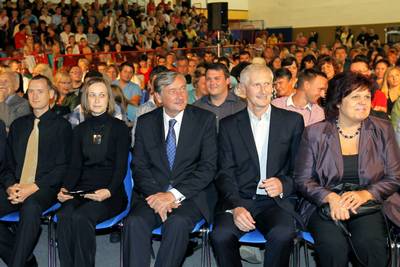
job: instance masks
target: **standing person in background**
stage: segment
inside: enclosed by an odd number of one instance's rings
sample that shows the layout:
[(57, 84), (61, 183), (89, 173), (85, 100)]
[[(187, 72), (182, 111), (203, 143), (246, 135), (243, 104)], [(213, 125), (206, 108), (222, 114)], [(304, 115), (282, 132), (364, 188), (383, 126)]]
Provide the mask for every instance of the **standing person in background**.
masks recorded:
[(311, 69), (300, 72), (299, 77), (297, 83), (297, 89), (295, 93), (289, 96), (285, 97), (278, 98), (272, 101), (272, 104), (277, 107), (291, 111), (297, 112), (303, 116), (304, 125), (307, 126), (325, 119), (324, 110), (317, 104), (322, 95), (324, 95), (327, 90), (328, 86), (328, 80), (325, 74), (315, 70)]
[(195, 102), (194, 105), (201, 108), (208, 110), (214, 113), (216, 117), (217, 123), (222, 119), (239, 111), (246, 107), (246, 103), (243, 101), (231, 91), (229, 90), (230, 80), (230, 75), (228, 70), (224, 64), (220, 63), (214, 63), (207, 65), (206, 70), (206, 76), (205, 76), (208, 95), (204, 96)]
[(134, 74), (134, 70), (133, 66), (126, 62), (120, 65), (120, 79), (113, 82), (113, 83), (119, 86), (123, 90), (124, 94), (128, 101), (127, 117), (129, 121), (134, 121), (136, 118), (136, 112), (139, 105), (142, 94), (140, 87), (136, 84), (131, 82), (131, 80)]

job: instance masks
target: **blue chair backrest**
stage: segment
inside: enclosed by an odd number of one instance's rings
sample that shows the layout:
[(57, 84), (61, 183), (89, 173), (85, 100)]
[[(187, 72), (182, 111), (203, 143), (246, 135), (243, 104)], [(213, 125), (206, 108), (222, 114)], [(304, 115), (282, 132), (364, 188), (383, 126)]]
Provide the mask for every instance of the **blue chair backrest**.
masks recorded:
[(128, 160), (128, 164), (125, 178), (124, 179), (124, 188), (127, 196), (128, 202), (128, 207), (130, 207), (131, 202), (133, 185), (133, 181), (131, 173), (131, 166), (130, 168), (132, 157), (131, 153), (129, 153)]

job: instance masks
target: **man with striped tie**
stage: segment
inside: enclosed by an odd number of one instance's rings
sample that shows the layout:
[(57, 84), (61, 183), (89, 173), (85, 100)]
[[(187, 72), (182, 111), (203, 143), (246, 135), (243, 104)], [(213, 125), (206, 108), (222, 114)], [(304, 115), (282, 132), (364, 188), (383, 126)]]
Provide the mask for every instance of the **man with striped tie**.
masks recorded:
[(188, 95), (184, 76), (175, 72), (165, 72), (158, 74), (154, 82), (155, 97), (163, 106), (139, 117), (136, 128), (132, 167), (134, 183), (133, 206), (124, 226), (125, 235), (124, 266), (148, 267), (150, 263), (152, 230), (163, 224), (162, 238), (161, 245), (156, 258), (155, 266), (180, 266), (183, 261), (189, 240), (189, 235), (196, 223), (203, 218), (210, 220), (216, 200), (216, 192), (212, 183), (216, 170), (217, 149), (216, 140), (216, 119), (213, 113), (187, 104)]
[(49, 102), (54, 96), (54, 91), (50, 80), (42, 75), (37, 75), (31, 81), (28, 88), (28, 97), (33, 113), (15, 120), (11, 125), (8, 137), (6, 152), (6, 165), (4, 173), (0, 176), (0, 183), (2, 187), (0, 191), (0, 216), (19, 210), (20, 218), (16, 231), (10, 231), (6, 225), (0, 223), (0, 256), (7, 265), (15, 267), (32, 266), (37, 266), (37, 262), (32, 254), (40, 233), (41, 213), (55, 203), (58, 191), (66, 170), (70, 155), (69, 144), (72, 137), (71, 125), (64, 119), (58, 116), (49, 109)]

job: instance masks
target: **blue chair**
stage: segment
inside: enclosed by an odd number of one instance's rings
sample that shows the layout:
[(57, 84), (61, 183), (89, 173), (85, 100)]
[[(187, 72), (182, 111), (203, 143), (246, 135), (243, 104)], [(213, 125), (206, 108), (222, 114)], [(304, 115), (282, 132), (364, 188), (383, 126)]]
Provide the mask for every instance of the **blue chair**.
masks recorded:
[[(58, 202), (42, 213), (42, 217), (41, 219), (47, 222), (48, 228), (48, 232), (51, 233), (53, 227), (52, 226), (52, 215), (53, 217), (55, 211), (61, 206)], [(19, 222), (19, 213), (20, 212), (16, 211), (0, 217), (0, 221), (4, 222), (15, 223)], [(53, 251), (51, 247), (50, 233), (48, 236), (48, 266), (52, 266), (52, 262), (53, 254), (52, 256)]]
[(299, 267), (301, 266), (300, 257), (300, 251), (302, 244), (304, 247), (304, 255), (305, 263), (306, 267), (309, 267), (308, 247), (308, 246), (313, 244), (315, 243), (313, 238), (311, 234), (309, 232), (299, 231), (298, 234), (296, 241), (295, 239), (294, 255), (297, 265), (295, 265)]
[[(128, 202), (125, 210), (116, 216), (106, 220), (96, 225), (96, 230), (108, 229), (116, 226), (121, 230), (120, 253), (120, 266), (122, 266), (123, 252), (124, 245), (123, 240), (124, 240), (123, 235), (124, 234), (123, 227), (123, 220), (128, 214), (130, 210), (131, 204), (132, 195), (133, 183), (130, 167), (131, 158), (131, 154), (129, 152), (128, 162), (128, 166), (126, 174), (124, 180), (124, 186), (125, 192), (127, 196)], [(48, 237), (51, 241), (53, 253), (52, 252), (53, 257), (52, 262), (54, 267), (56, 267), (57, 262), (56, 261), (56, 244), (54, 236)], [(53, 220), (56, 224), (57, 220), (57, 216), (53, 216)]]
[[(208, 243), (208, 238), (209, 230), (206, 226), (206, 221), (202, 218), (194, 227), (191, 233), (199, 233), (202, 235), (201, 256), (201, 266), (207, 266), (207, 267), (211, 266), (210, 257)], [(158, 236), (162, 235), (162, 229), (163, 225), (161, 225), (161, 226), (153, 230), (152, 233), (154, 235), (158, 235)], [(154, 257), (154, 251), (153, 253), (153, 259)]]

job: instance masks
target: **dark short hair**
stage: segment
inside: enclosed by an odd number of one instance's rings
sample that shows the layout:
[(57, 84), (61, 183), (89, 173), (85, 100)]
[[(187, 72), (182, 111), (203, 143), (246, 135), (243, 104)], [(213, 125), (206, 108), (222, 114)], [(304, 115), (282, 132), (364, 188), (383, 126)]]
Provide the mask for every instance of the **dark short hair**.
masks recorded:
[(295, 58), (291, 56), (284, 58), (281, 62), (281, 67), (284, 67), (291, 66), (294, 62), (297, 66), (297, 62)]
[(274, 76), (274, 80), (276, 81), (277, 79), (284, 78), (288, 78), (286, 79), (291, 80), (292, 76), (291, 72), (286, 68), (281, 68), (276, 70), (275, 69)]
[(331, 64), (333, 66), (335, 73), (335, 74), (339, 72), (339, 67), (336, 61), (336, 59), (330, 56), (325, 55), (321, 55), (323, 56), (318, 57), (316, 67), (317, 70), (321, 71), (323, 65), (327, 64)]
[(219, 63), (225, 62), (227, 67), (228, 66), (230, 65), (230, 62), (228, 58), (226, 57), (219, 57), (217, 61)]
[(49, 90), (51, 90), (55, 91), (55, 89), (51, 80), (47, 77), (41, 74), (39, 74), (33, 77), (32, 78), (30, 82), (37, 80), (45, 80), (46, 83)]
[(309, 82), (313, 80), (317, 77), (320, 76), (327, 79), (327, 78), (326, 74), (320, 71), (313, 69), (308, 69), (301, 71), (298, 76), (297, 87), (295, 88), (299, 88), (303, 87), (305, 81)]
[(146, 54), (141, 54), (139, 57), (139, 61), (146, 61), (147, 63), (148, 57)]
[(390, 64), (388, 60), (384, 59), (381, 59), (375, 62), (373, 67), (374, 69), (376, 68), (378, 64), (382, 63), (386, 65), (388, 67), (390, 67)]
[(306, 63), (307, 62), (313, 62), (315, 67), (315, 64), (316, 66), (317, 61), (314, 55), (310, 54), (307, 55), (302, 58), (300, 66), (300, 70), (301, 70), (305, 69)]
[(230, 77), (229, 71), (225, 65), (221, 63), (210, 63), (212, 64), (208, 64), (206, 68), (206, 73), (208, 70), (223, 71), (224, 75), (226, 79)]
[(347, 72), (340, 73), (336, 75), (329, 81), (326, 99), (325, 111), (327, 119), (334, 119), (338, 116), (339, 112), (337, 105), (342, 103), (343, 99), (354, 91), (360, 88), (366, 88), (373, 95), (373, 84), (372, 80), (365, 76), (358, 73), (354, 73), (349, 71), (345, 71)]
[(352, 60), (351, 64), (356, 63), (365, 63), (367, 66), (369, 70), (369, 61), (367, 57), (363, 55), (358, 55)]
[(134, 67), (128, 62), (123, 62), (120, 66), (120, 71), (122, 71), (124, 67), (129, 67), (133, 69), (134, 71)]
[(159, 73), (166, 72), (169, 70), (164, 66), (155, 66), (152, 70), (150, 74), (150, 81), (152, 81), (153, 77), (159, 74)]

